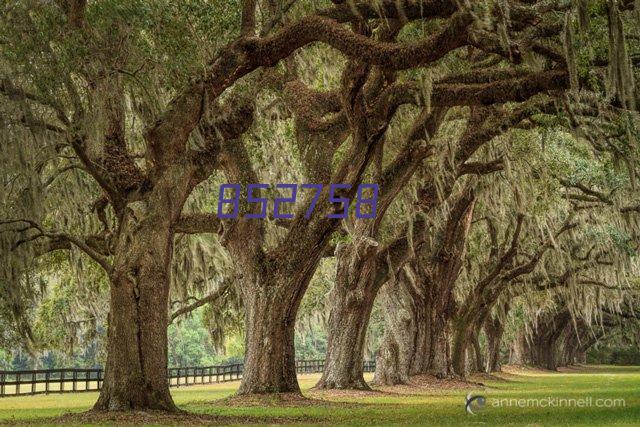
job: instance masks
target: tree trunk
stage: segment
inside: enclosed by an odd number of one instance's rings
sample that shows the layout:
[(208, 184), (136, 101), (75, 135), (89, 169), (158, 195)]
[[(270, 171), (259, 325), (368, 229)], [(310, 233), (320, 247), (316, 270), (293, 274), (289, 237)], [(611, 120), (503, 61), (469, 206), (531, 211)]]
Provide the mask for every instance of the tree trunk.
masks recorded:
[[(425, 310), (412, 311), (414, 314), (410, 322), (398, 322), (391, 328), (385, 322), (385, 336), (376, 363), (376, 375), (374, 379), (374, 383), (392, 385), (402, 383), (406, 383), (411, 375), (430, 374), (440, 378), (448, 378), (452, 376), (452, 366), (448, 327), (445, 320), (433, 313), (415, 316), (415, 314)], [(387, 335), (386, 331), (388, 327), (392, 331)]]
[[(388, 291), (392, 298), (385, 299), (385, 333), (377, 361), (375, 382), (392, 385), (401, 382), (406, 382), (411, 375), (424, 374), (431, 374), (443, 379), (451, 375), (451, 358), (448, 334), (448, 295), (439, 295), (429, 282), (420, 282), (403, 274), (406, 281), (400, 282), (406, 285), (394, 292)], [(421, 293), (423, 288), (429, 291), (428, 297)]]
[(114, 267), (110, 277), (110, 311), (108, 321), (107, 356), (103, 386), (94, 410), (135, 410), (154, 409), (172, 411), (176, 409), (169, 391), (167, 373), (167, 341), (169, 274), (172, 254), (173, 235), (170, 230), (169, 221), (164, 215), (150, 215), (140, 222), (132, 214), (123, 221), (115, 253)]
[(371, 389), (364, 380), (363, 371), (363, 356), (366, 333), (370, 316), (378, 289), (375, 282), (376, 269), (377, 265), (376, 246), (368, 246), (362, 252), (352, 245), (347, 245), (338, 249), (338, 261), (336, 281), (329, 298), (331, 307), (329, 321), (327, 351), (323, 375), (317, 384), (315, 388), (334, 389)]
[(422, 324), (417, 324), (416, 344), (411, 367), (411, 374), (431, 374), (439, 378), (446, 378), (451, 377), (453, 371), (452, 367), (451, 350), (449, 340), (449, 327), (447, 319), (440, 313), (436, 311), (431, 311), (427, 317), (429, 320)]
[(580, 350), (577, 355), (576, 358), (576, 363), (579, 364), (586, 364), (587, 362), (587, 352), (583, 350)]
[(508, 363), (519, 365), (524, 365), (530, 362), (529, 353), (529, 346), (524, 332), (520, 332), (517, 336), (512, 346), (512, 350), (510, 359)]
[(381, 288), (380, 295), (381, 301), (384, 308), (385, 324), (385, 330), (376, 360), (376, 368), (373, 383), (383, 385), (394, 385), (407, 383), (409, 379), (410, 365), (410, 358), (413, 351), (416, 328), (410, 298), (403, 283), (390, 281)]
[(485, 334), (487, 338), (487, 357), (486, 372), (490, 373), (493, 372), (500, 372), (501, 370), (500, 356), (501, 342), (504, 331), (504, 327), (501, 321), (496, 317), (489, 317), (485, 322), (484, 326)]
[(474, 368), (475, 372), (484, 372), (485, 368), (485, 364), (482, 350), (479, 341), (477, 332), (473, 334), (472, 341), (475, 359), (474, 358), (475, 364)]
[(567, 309), (565, 309), (546, 318), (539, 324), (531, 339), (531, 355), (533, 365), (542, 368), (552, 370), (557, 370), (558, 366), (558, 359), (557, 355), (558, 343), (569, 324), (571, 317)]
[(467, 370), (467, 355), (471, 349), (469, 344), (473, 344), (473, 328), (474, 324), (465, 318), (456, 320), (455, 325), (452, 350), (452, 367), (455, 374), (461, 377), (465, 377)]
[(296, 374), (294, 340), (296, 314), (300, 300), (291, 293), (292, 285), (273, 271), (266, 269), (256, 279), (255, 283), (244, 287), (243, 298), (245, 308), (246, 346), (243, 377), (237, 394), (292, 393), (300, 393)]
[(539, 354), (541, 359), (539, 363), (543, 367), (549, 370), (557, 370), (558, 364), (557, 366), (555, 350), (554, 346), (550, 345), (546, 345), (546, 346), (539, 348)]
[(371, 296), (366, 294), (365, 301), (360, 301), (356, 304), (351, 304), (347, 301), (333, 302), (329, 321), (331, 332), (328, 344), (324, 371), (321, 379), (316, 386), (317, 388), (336, 389), (361, 389), (366, 390), (370, 389), (364, 379), (363, 372), (363, 353), (367, 328), (373, 303)]
[(544, 369), (553, 370), (557, 370), (557, 364), (555, 340), (550, 339), (545, 333), (541, 336), (534, 336), (532, 340), (532, 344), (530, 348), (531, 352), (531, 363), (535, 366)]

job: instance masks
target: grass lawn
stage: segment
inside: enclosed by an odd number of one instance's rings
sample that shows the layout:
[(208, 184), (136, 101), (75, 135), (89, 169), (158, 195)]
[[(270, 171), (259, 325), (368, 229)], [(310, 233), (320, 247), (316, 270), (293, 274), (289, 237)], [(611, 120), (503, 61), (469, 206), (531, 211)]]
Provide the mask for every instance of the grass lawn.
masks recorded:
[[(300, 375), (299, 380), (305, 394), (314, 400), (303, 402), (285, 402), (265, 401), (255, 404), (232, 400), (228, 402), (220, 400), (233, 394), (239, 382), (172, 389), (173, 396), (181, 408), (194, 413), (235, 417), (236, 424), (238, 419), (269, 423), (292, 423), (302, 425), (338, 424), (343, 425), (497, 425), (640, 425), (640, 367), (589, 366), (567, 370), (560, 373), (528, 370), (511, 371), (494, 378), (482, 378), (485, 387), (471, 385), (453, 388), (434, 386), (426, 388), (405, 386), (374, 393), (329, 393), (309, 391), (319, 375)], [(0, 422), (38, 424), (60, 422), (50, 418), (71, 412), (80, 412), (89, 409), (97, 397), (97, 393), (76, 393), (0, 398)], [(486, 396), (485, 406), (475, 415), (467, 414), (464, 409), (465, 395), (470, 392)]]

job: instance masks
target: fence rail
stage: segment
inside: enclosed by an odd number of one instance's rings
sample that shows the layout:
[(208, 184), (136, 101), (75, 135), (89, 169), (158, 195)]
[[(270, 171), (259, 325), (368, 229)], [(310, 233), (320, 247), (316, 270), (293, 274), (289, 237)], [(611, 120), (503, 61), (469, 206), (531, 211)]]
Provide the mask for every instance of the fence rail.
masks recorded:
[[(97, 391), (101, 389), (104, 378), (102, 369), (54, 369), (48, 370), (0, 371), (0, 397), (56, 393)], [(202, 367), (168, 368), (168, 381), (170, 387), (179, 387), (200, 384), (212, 384), (242, 379), (243, 363)], [(324, 359), (316, 359), (314, 360), (296, 360), (296, 369), (298, 373), (319, 373), (324, 371)], [(364, 372), (373, 372), (375, 368), (375, 361), (364, 361)]]

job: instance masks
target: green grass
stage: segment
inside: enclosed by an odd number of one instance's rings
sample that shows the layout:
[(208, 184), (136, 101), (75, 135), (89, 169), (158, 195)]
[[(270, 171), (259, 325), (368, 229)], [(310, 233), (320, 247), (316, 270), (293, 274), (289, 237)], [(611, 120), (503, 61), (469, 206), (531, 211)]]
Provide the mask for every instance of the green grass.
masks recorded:
[[(361, 396), (332, 396), (332, 402), (300, 406), (235, 406), (213, 401), (232, 395), (238, 386), (237, 382), (171, 389), (178, 406), (186, 410), (197, 413), (265, 418), (280, 417), (317, 420), (316, 424), (367, 425), (388, 425), (392, 424), (417, 425), (592, 425), (640, 425), (640, 367), (591, 366), (573, 371), (561, 373), (525, 371), (517, 375), (505, 375), (506, 380), (485, 380), (486, 388), (428, 391), (415, 389), (409, 394), (389, 393)], [(0, 421), (20, 421), (30, 423), (47, 423), (46, 418), (89, 409), (97, 397), (97, 393), (76, 393), (0, 398)], [(592, 407), (565, 406), (549, 407), (495, 407), (499, 399), (541, 399), (556, 398), (579, 399), (592, 398)], [(487, 396), (486, 407), (474, 416), (464, 412), (464, 398), (470, 390)], [(624, 407), (595, 407), (596, 399), (624, 399)], [(300, 384), (304, 391), (310, 389), (318, 378), (314, 375), (300, 376)]]

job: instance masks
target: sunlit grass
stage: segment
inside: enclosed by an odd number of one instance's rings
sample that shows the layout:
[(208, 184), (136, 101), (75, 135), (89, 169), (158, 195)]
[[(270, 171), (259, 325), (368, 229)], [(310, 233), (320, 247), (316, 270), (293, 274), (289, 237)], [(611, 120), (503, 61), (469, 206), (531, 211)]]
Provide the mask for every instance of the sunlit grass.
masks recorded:
[[(558, 373), (534, 371), (524, 371), (515, 375), (505, 375), (506, 381), (486, 381), (487, 389), (426, 391), (416, 390), (414, 394), (376, 394), (364, 396), (334, 397), (324, 404), (296, 406), (233, 406), (217, 401), (234, 393), (239, 382), (187, 387), (172, 390), (175, 401), (182, 408), (188, 411), (207, 414), (264, 417), (306, 417), (320, 424), (335, 423), (343, 425), (381, 425), (388, 424), (423, 425), (427, 424), (446, 425), (636, 425), (640, 422), (640, 367), (614, 367), (594, 366), (573, 371)], [(0, 399), (0, 420), (18, 420), (32, 423), (43, 417), (50, 417), (89, 409), (97, 397), (97, 393), (60, 394), (14, 397)], [(579, 399), (588, 397), (592, 399), (624, 399), (624, 407), (505, 407), (495, 407), (497, 399), (539, 399), (556, 398)], [(464, 397), (470, 390), (487, 396), (487, 405), (475, 417), (464, 412)], [(314, 385), (319, 375), (301, 375), (300, 382), (302, 389), (307, 391)]]

